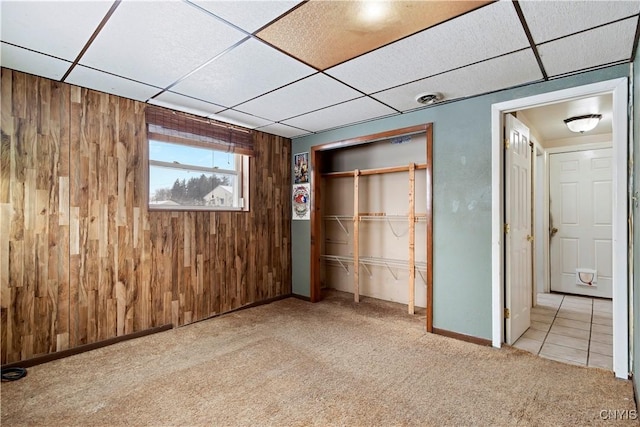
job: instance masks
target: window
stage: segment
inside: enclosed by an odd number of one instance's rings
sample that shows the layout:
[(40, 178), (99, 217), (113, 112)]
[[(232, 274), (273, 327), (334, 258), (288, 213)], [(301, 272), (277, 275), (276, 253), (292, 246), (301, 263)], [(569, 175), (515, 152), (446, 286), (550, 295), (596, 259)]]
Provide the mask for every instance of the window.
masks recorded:
[(248, 210), (249, 157), (252, 152), (252, 140), (250, 131), (236, 128), (193, 116), (147, 105), (148, 165), (148, 205), (150, 210)]

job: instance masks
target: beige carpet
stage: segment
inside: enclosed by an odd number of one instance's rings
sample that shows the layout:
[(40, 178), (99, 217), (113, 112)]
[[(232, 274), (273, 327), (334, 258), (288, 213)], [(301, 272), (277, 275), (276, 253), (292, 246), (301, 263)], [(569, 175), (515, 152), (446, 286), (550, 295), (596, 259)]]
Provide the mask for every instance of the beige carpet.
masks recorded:
[(292, 298), (30, 368), (27, 378), (11, 383), (1, 383), (1, 425), (138, 425), (279, 426), (512, 425), (623, 425), (637, 422), (602, 420), (601, 410), (635, 410), (631, 381), (615, 380), (611, 371), (566, 365), (511, 348), (493, 349), (425, 333), (423, 316), (408, 316), (404, 306), (365, 298), (359, 305), (352, 303), (350, 294), (333, 293), (321, 303), (313, 304)]

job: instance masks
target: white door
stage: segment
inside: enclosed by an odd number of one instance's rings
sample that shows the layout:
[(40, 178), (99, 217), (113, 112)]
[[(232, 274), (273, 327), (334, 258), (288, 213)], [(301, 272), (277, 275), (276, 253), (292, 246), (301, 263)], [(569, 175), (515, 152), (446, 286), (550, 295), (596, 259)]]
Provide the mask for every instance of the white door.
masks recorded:
[(514, 117), (506, 114), (505, 127), (505, 135), (508, 141), (505, 145), (505, 261), (505, 304), (509, 314), (505, 320), (506, 341), (508, 345), (513, 343), (530, 327), (530, 311), (532, 304), (532, 263), (531, 184), (531, 158), (532, 148), (529, 142), (529, 129)]
[(550, 270), (551, 290), (561, 292), (608, 298), (612, 298), (612, 175), (612, 148), (553, 154), (550, 155)]

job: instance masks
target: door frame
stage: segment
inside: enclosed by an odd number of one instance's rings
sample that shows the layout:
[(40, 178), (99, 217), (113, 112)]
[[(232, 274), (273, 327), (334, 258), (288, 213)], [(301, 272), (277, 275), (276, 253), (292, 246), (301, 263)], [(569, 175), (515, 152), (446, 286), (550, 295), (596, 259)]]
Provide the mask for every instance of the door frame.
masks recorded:
[(503, 234), (504, 212), (504, 169), (503, 142), (504, 114), (527, 108), (547, 105), (583, 97), (611, 93), (613, 97), (613, 128), (612, 139), (614, 164), (613, 177), (613, 276), (613, 370), (616, 377), (627, 379), (629, 375), (629, 345), (628, 262), (627, 202), (628, 178), (628, 78), (624, 77), (493, 104), (491, 109), (492, 157), (492, 328), (492, 346), (500, 348), (505, 339), (503, 312), (505, 305), (504, 298), (504, 238)]
[[(533, 307), (537, 305), (536, 297), (538, 292), (538, 282), (542, 280), (542, 287), (544, 292), (549, 292), (549, 268), (548, 233), (538, 233), (538, 224), (544, 230), (548, 230), (549, 226), (548, 221), (548, 216), (545, 212), (549, 213), (548, 196), (548, 178), (547, 161), (548, 155), (546, 151), (535, 138), (529, 138), (534, 142), (533, 165), (533, 176), (532, 180), (533, 188), (532, 200), (533, 212), (533, 232), (534, 238), (533, 263), (533, 278), (532, 295)], [(537, 272), (542, 265), (542, 273)], [(539, 209), (539, 199), (541, 202), (541, 209)], [(540, 247), (541, 254), (538, 253)]]

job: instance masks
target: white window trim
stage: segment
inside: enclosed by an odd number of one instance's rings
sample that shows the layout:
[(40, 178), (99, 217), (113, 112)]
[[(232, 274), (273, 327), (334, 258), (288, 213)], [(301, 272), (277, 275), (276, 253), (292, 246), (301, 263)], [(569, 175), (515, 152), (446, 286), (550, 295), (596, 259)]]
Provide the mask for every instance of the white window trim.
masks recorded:
[[(147, 170), (147, 183), (146, 187), (147, 207), (149, 211), (208, 211), (213, 212), (236, 211), (249, 211), (248, 199), (248, 175), (245, 180), (245, 173), (249, 174), (248, 163), (248, 155), (233, 153), (236, 170), (224, 169), (186, 164), (183, 163), (152, 160), (149, 153), (149, 144), (154, 141), (162, 143), (181, 145), (198, 148), (204, 148), (199, 143), (194, 145), (165, 141), (154, 138), (148, 138), (146, 146)], [(203, 172), (224, 175), (231, 175), (235, 177), (236, 183), (233, 187), (233, 202), (234, 206), (210, 206), (188, 205), (184, 206), (180, 205), (167, 205), (153, 204), (151, 200), (150, 188), (151, 184), (150, 179), (150, 170), (152, 166), (174, 169)], [(225, 153), (222, 150), (212, 147), (211, 151)]]

